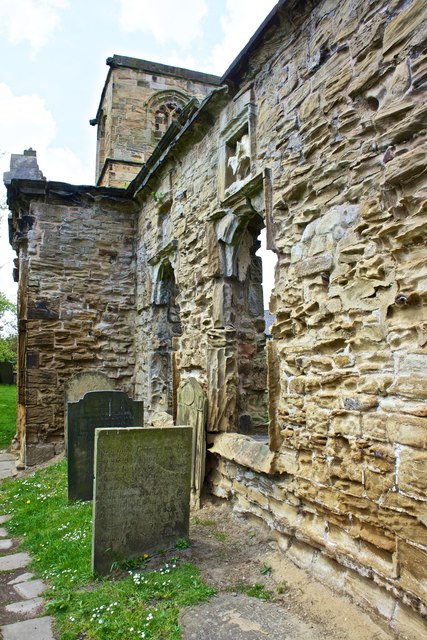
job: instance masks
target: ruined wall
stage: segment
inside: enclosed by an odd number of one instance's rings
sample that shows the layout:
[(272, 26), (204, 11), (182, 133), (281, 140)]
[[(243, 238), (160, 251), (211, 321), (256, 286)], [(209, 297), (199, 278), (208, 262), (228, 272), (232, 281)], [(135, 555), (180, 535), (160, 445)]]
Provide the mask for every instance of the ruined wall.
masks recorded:
[[(32, 465), (49, 458), (62, 449), (64, 437), (64, 382), (79, 371), (100, 370), (115, 382), (118, 389), (133, 393), (132, 380), (135, 361), (133, 351), (134, 301), (134, 252), (133, 248), (134, 220), (132, 205), (117, 192), (107, 195), (96, 189), (80, 192), (66, 184), (58, 188), (38, 182), (32, 184), (30, 192), (33, 199), (38, 187), (41, 191), (39, 199), (34, 199), (28, 211), (24, 199), (25, 184), (21, 189), (20, 207), (15, 207), (13, 221), (13, 238), (19, 257), (19, 365), (18, 369), (19, 437), (26, 463)], [(69, 204), (58, 204), (66, 200), (67, 188)]]
[[(253, 456), (268, 457), (268, 466), (257, 465), (220, 435), (214, 436), (210, 486), (214, 494), (233, 500), (239, 511), (263, 519), (278, 535), (282, 548), (328, 579), (378, 611), (397, 628), (407, 627), (417, 637), (425, 627), (411, 612), (426, 613), (426, 417), (425, 254), (426, 164), (426, 4), (420, 0), (404, 2), (366, 2), (329, 0), (312, 5), (300, 2), (286, 3), (279, 12), (281, 25), (271, 29), (264, 43), (237, 72), (228, 103), (219, 106), (205, 136), (194, 126), (194, 139), (187, 138), (145, 187), (138, 228), (138, 281), (137, 390), (149, 403), (158, 380), (155, 404), (166, 406), (162, 367), (151, 367), (158, 338), (153, 307), (159, 264), (169, 259), (179, 291), (181, 334), (170, 344), (173, 382), (194, 374), (207, 391), (209, 403), (208, 431), (238, 431), (240, 319), (233, 316), (234, 305), (249, 268), (247, 230), (261, 218), (278, 259), (273, 310), (277, 317), (269, 344), (270, 451), (257, 443)], [(229, 158), (236, 158), (248, 143), (250, 160), (231, 176)], [(167, 318), (167, 303), (163, 300), (163, 318)]]

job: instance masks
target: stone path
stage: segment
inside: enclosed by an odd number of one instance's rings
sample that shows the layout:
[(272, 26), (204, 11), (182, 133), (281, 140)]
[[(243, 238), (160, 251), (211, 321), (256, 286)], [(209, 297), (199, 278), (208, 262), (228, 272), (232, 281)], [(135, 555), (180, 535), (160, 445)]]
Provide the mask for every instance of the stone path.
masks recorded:
[[(42, 612), (44, 604), (42, 593), (47, 587), (41, 580), (35, 579), (32, 573), (25, 570), (32, 559), (26, 552), (15, 552), (19, 542), (9, 538), (5, 527), (0, 526), (0, 570), (3, 593), (0, 612), (1, 621), (7, 623), (0, 626), (0, 634), (3, 640), (55, 640), (52, 629), (52, 618), (48, 616), (36, 617)], [(16, 457), (1, 450), (0, 455), (0, 480), (16, 475)], [(11, 517), (6, 515), (0, 515), (0, 525), (6, 523)]]
[(288, 612), (284, 615), (282, 609), (273, 603), (266, 602), (241, 594), (235, 594), (234, 597), (230, 595), (224, 595), (214, 598), (203, 604), (186, 609), (181, 616), (181, 622), (184, 640), (263, 640), (305, 640), (313, 638), (313, 632), (310, 625), (295, 615)]

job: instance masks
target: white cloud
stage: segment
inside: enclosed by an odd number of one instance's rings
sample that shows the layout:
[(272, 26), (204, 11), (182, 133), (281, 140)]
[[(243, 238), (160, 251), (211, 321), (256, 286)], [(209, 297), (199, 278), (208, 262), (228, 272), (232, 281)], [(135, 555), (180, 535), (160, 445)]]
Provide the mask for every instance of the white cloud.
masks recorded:
[(6, 84), (0, 82), (0, 111), (2, 115), (0, 122), (0, 139), (1, 151), (21, 153), (23, 149), (31, 147), (38, 149), (48, 146), (55, 137), (56, 133), (56, 127), (53, 117), (46, 107), (44, 101), (36, 94), (31, 95), (15, 96)]
[(158, 43), (163, 44), (170, 42), (175, 43), (184, 49), (190, 48), (195, 39), (201, 35), (202, 31), (201, 21), (207, 12), (207, 5), (205, 0), (164, 0), (159, 3), (152, 0), (121, 0), (121, 7), (120, 22), (122, 29), (128, 32), (143, 31), (151, 33)]
[[(0, 123), (0, 202), (5, 198), (5, 191), (2, 186), (2, 173), (9, 170), (10, 160), (10, 153), (22, 153), (24, 149), (31, 147), (37, 151), (38, 164), (45, 177), (50, 180), (69, 182), (77, 184), (92, 184), (94, 172), (92, 167), (86, 167), (79, 157), (70, 149), (52, 146), (55, 140), (57, 128), (53, 117), (40, 96), (36, 95), (15, 96), (6, 84), (0, 82), (0, 112), (2, 116)], [(15, 296), (16, 288), (11, 277), (13, 267), (12, 262), (15, 255), (8, 243), (7, 218), (7, 211), (1, 210), (0, 215), (1, 220), (0, 235), (0, 290), (6, 293), (12, 300)]]
[(37, 51), (45, 45), (50, 39), (60, 23), (60, 11), (68, 6), (68, 0), (1, 0), (0, 5), (0, 33), (3, 33), (12, 44), (19, 44), (23, 42), (29, 42), (34, 52)]
[(212, 61), (214, 72), (221, 75), (225, 72), (235, 58), (247, 43), (272, 8), (277, 4), (277, 0), (227, 0), (226, 4), (227, 10), (227, 14), (221, 17), (221, 23), (223, 34), (223, 39), (214, 48), (212, 54)]

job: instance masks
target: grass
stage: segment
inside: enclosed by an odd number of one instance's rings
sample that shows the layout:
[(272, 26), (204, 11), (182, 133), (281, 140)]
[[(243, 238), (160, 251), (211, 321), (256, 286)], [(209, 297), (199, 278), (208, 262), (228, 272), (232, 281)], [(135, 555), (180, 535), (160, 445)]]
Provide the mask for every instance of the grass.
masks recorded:
[(195, 566), (179, 559), (179, 551), (171, 550), (172, 558), (153, 558), (154, 570), (150, 570), (150, 558), (143, 556), (137, 568), (130, 563), (131, 570), (113, 572), (114, 579), (94, 579), (91, 570), (91, 529), (92, 503), (68, 503), (66, 487), (66, 462), (64, 461), (19, 480), (8, 479), (0, 485), (0, 512), (12, 514), (12, 519), (6, 524), (12, 536), (23, 536), (22, 547), (29, 551), (33, 559), (31, 570), (51, 585), (45, 595), (47, 613), (54, 615), (60, 640), (96, 640), (120, 640), (138, 638), (157, 640), (177, 640), (182, 637), (178, 622), (180, 608), (208, 599), (215, 591), (203, 583)]
[(266, 601), (270, 600), (273, 596), (273, 591), (265, 589), (264, 585), (257, 583), (250, 585), (240, 580), (238, 583), (227, 588), (227, 591), (232, 591), (239, 592), (252, 597), (255, 597), (261, 600)]
[(16, 432), (16, 385), (0, 385), (0, 449), (8, 448)]

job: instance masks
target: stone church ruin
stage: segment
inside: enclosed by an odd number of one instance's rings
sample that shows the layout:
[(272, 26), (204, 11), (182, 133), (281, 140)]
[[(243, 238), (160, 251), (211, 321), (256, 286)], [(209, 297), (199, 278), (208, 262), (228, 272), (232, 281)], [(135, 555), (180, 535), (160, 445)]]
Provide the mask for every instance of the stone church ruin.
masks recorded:
[[(205, 489), (231, 503), (237, 511), (268, 525), (286, 555), (328, 584), (347, 593), (388, 621), (392, 628), (424, 637), (427, 607), (427, 404), (426, 231), (427, 209), (427, 5), (424, 0), (281, 0), (222, 77), (115, 55), (107, 60), (109, 70), (96, 118), (90, 123), (97, 127), (97, 186), (78, 186), (45, 180), (32, 151), (12, 158), (12, 171), (5, 176), (11, 213), (10, 238), (17, 253), (16, 274), (19, 285), (18, 441), (27, 466), (48, 459), (64, 447), (64, 386), (76, 373), (102, 372), (117, 389), (142, 402), (148, 418), (177, 424), (177, 390), (191, 378), (207, 396), (206, 418), (207, 442)], [(276, 317), (266, 341), (258, 237), (262, 229), (278, 259), (270, 311)]]

